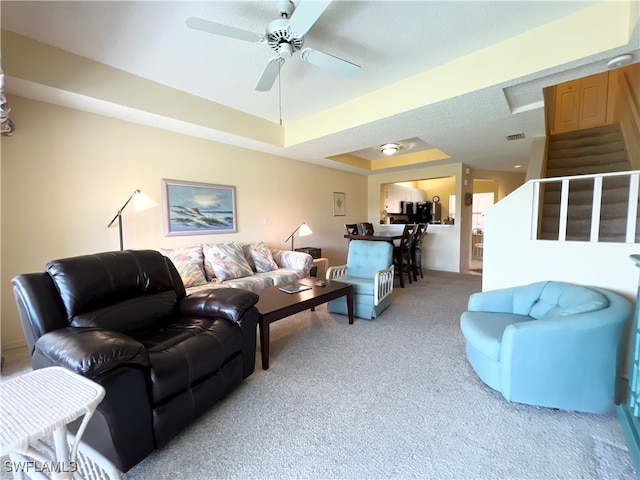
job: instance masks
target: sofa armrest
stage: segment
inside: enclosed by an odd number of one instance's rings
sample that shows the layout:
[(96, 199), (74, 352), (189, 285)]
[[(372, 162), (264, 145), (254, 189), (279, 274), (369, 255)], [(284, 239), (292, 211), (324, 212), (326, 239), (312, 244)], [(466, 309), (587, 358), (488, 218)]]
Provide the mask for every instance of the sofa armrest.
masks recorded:
[(247, 290), (236, 288), (224, 287), (198, 291), (188, 296), (180, 302), (180, 312), (182, 315), (213, 318), (223, 318), (240, 324), (246, 311), (255, 305), (259, 301), (259, 296), (255, 293)]
[(290, 269), (303, 270), (306, 274), (308, 276), (313, 265), (313, 257), (307, 253), (287, 250), (271, 249), (272, 255), (277, 265), (281, 268), (286, 268)]
[(41, 336), (36, 343), (32, 361), (34, 368), (41, 368), (54, 365), (61, 366), (83, 376), (93, 380), (102, 375), (121, 366), (132, 366), (149, 367), (147, 353), (143, 345), (129, 336), (118, 332), (95, 328), (65, 327), (47, 333)]

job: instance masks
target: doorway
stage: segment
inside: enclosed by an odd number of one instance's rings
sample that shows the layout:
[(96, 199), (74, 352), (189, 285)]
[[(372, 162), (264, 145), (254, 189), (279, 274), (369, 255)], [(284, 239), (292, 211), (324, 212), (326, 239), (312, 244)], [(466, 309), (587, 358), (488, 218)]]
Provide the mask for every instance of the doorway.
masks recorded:
[(487, 180), (475, 179), (473, 183), (473, 194), (471, 226), (471, 236), (469, 260), (469, 269), (472, 273), (481, 274), (483, 269), (484, 249), (484, 213), (494, 205), (498, 190), (498, 182), (494, 180)]

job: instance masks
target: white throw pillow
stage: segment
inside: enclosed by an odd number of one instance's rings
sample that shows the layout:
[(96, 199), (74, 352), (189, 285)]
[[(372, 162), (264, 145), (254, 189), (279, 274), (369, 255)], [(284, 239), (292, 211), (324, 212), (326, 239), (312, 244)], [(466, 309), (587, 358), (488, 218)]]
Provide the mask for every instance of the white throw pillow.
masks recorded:
[(251, 255), (256, 267), (256, 271), (260, 273), (272, 271), (278, 269), (278, 266), (274, 260), (272, 254), (270, 250), (263, 242), (259, 242), (255, 247), (251, 253)]
[(247, 262), (244, 256), (242, 246), (236, 242), (224, 243), (211, 245), (205, 244), (203, 247), (205, 269), (210, 269), (214, 272), (216, 277), (222, 280), (245, 277), (253, 274), (253, 271)]
[(169, 258), (175, 266), (186, 288), (203, 285), (207, 283), (204, 270), (204, 260), (202, 248), (198, 246), (173, 249), (159, 249), (160, 253)]

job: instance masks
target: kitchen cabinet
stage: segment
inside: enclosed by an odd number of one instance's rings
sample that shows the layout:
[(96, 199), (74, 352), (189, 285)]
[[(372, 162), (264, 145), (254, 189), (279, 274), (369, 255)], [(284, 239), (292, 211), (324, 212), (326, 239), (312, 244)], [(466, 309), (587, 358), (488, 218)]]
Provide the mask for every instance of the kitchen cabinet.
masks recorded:
[(407, 187), (401, 185), (389, 184), (384, 186), (384, 207), (383, 209), (390, 213), (401, 213), (401, 202), (411, 202), (416, 203), (424, 201), (426, 198), (426, 192), (420, 189)]

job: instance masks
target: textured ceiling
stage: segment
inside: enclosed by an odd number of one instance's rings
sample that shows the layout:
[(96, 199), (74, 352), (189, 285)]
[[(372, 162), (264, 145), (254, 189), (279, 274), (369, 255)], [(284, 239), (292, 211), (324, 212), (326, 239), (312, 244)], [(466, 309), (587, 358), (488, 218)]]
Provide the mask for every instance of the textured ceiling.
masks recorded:
[[(296, 54), (284, 63), (280, 79), (269, 92), (255, 92), (254, 87), (273, 52), (266, 46), (191, 30), (184, 25), (187, 18), (195, 16), (261, 34), (269, 21), (279, 18), (274, 1), (165, 2), (5, 2), (0, 3), (2, 28), (86, 58), (277, 124), (281, 117), (285, 127), (336, 108), (336, 119), (343, 108), (356, 98), (374, 112), (378, 104), (362, 102), (366, 96), (396, 86), (386, 101), (403, 100), (397, 83), (448, 64), (595, 5), (600, 2), (492, 1), (334, 1), (305, 36), (305, 44), (362, 66), (361, 72), (356, 78), (344, 78), (307, 63)], [(265, 144), (227, 132), (190, 126), (132, 111), (129, 105), (102, 104), (72, 91), (61, 91), (6, 70), (8, 92), (138, 121), (302, 160), (369, 174), (366, 168), (345, 166), (328, 158), (351, 153), (375, 162), (375, 148), (382, 143), (405, 140), (444, 151), (450, 160), (488, 169), (511, 170), (514, 164), (526, 165), (534, 136), (544, 134), (541, 88), (604, 69), (606, 60), (616, 54), (631, 51), (638, 55), (637, 26), (634, 37), (588, 56), (571, 58), (538, 72), (502, 81), (436, 102), (406, 107), (357, 122), (289, 146)], [(521, 50), (519, 58), (504, 58), (504, 62), (526, 62), (541, 52)], [(450, 80), (457, 83), (473, 82), (475, 71), (467, 70), (465, 75)], [(527, 138), (523, 141), (506, 143), (505, 136), (523, 131)]]

